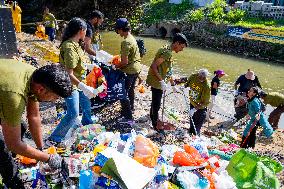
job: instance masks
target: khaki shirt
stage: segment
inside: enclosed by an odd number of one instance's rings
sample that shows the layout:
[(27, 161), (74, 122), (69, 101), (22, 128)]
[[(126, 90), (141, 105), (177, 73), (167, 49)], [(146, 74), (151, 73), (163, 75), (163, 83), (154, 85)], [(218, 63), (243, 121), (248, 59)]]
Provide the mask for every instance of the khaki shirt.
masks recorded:
[(49, 27), (54, 28), (56, 27), (56, 20), (53, 14), (49, 13), (48, 14), (44, 14), (43, 17), (43, 22), (45, 23), (45, 27)]
[(128, 58), (128, 64), (123, 67), (120, 68), (121, 71), (127, 74), (136, 74), (140, 72), (141, 70), (141, 59), (138, 46), (135, 38), (130, 34), (128, 34), (127, 38), (122, 41), (121, 44), (121, 56), (127, 56)]
[(197, 74), (192, 74), (188, 79), (186, 86), (190, 87), (189, 94), (190, 102), (195, 108), (197, 104), (198, 103), (202, 103), (202, 107), (199, 109), (203, 109), (207, 107), (210, 101), (210, 88), (209, 83), (207, 79), (203, 82), (200, 82)]
[(30, 87), (31, 79), (32, 75), (35, 70), (33, 66), (23, 63), (18, 62), (12, 59), (0, 59), (0, 117), (1, 121), (5, 121), (9, 125), (16, 126), (20, 125), (21, 121), (21, 117), (25, 109), (28, 99), (31, 95)]
[[(171, 75), (172, 65), (173, 67), (172, 52), (170, 46), (167, 45), (159, 49), (155, 56), (154, 61), (155, 61), (159, 58), (163, 58), (164, 60), (164, 62), (159, 65), (158, 68), (158, 72), (161, 76), (163, 80), (166, 80), (166, 82)], [(161, 87), (160, 83), (158, 79), (155, 75), (153, 71), (150, 66), (148, 73), (146, 81), (147, 84), (152, 87), (157, 89), (161, 89)]]
[(59, 59), (60, 63), (64, 65), (65, 67), (69, 69), (73, 69), (74, 74), (77, 79), (81, 81), (85, 80), (86, 76), (86, 69), (84, 65), (84, 63), (87, 59), (87, 58), (84, 53), (84, 52), (80, 46), (79, 43), (76, 42), (71, 40), (64, 41), (60, 48), (60, 55)]

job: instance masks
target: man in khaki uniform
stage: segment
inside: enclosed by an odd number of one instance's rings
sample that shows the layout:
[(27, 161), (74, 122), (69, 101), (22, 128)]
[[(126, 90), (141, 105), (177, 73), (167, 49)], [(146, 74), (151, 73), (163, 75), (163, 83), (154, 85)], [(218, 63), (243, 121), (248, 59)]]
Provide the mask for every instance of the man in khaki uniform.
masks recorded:
[[(70, 95), (72, 91), (72, 87), (69, 75), (61, 66), (53, 64), (36, 69), (28, 64), (21, 63), (11, 59), (0, 59), (0, 125), (2, 129), (2, 133), (0, 133), (0, 173), (3, 179), (3, 183), (9, 188), (24, 188), (22, 181), (18, 178), (17, 169), (10, 152), (11, 151), (15, 153), (44, 162), (47, 162), (51, 168), (59, 168), (61, 165), (61, 158), (57, 155), (50, 155), (41, 151), (43, 144), (41, 126), (41, 120), (39, 110), (39, 101), (54, 101), (60, 97), (66, 97)], [(21, 129), (20, 125), (21, 121), (21, 117), (25, 109), (26, 108), (29, 127), (30, 132), (37, 147), (36, 149), (24, 143), (21, 139)]]
[(171, 76), (172, 74), (172, 65), (173, 67), (172, 53), (173, 51), (177, 53), (183, 51), (183, 50), (188, 44), (187, 39), (183, 34), (179, 33), (174, 36), (173, 41), (171, 45), (166, 45), (159, 49), (155, 56), (154, 60), (151, 66), (150, 66), (146, 82), (150, 86), (151, 86), (152, 95), (152, 99), (150, 112), (150, 116), (154, 130), (162, 130), (161, 128), (157, 128), (158, 113), (161, 105), (161, 101), (163, 93), (166, 89), (167, 83), (169, 80), (173, 86), (175, 84), (174, 83)]
[(132, 111), (134, 111), (134, 94), (135, 84), (139, 74), (141, 70), (141, 63), (140, 65), (141, 60), (138, 46), (136, 40), (130, 32), (131, 28), (130, 29), (130, 24), (126, 18), (119, 18), (116, 22), (116, 24), (115, 29), (117, 34), (124, 38), (122, 42), (121, 43), (121, 63), (115, 66), (123, 72), (126, 73), (126, 78), (125, 85), (127, 96), (125, 99), (121, 100), (122, 109), (122, 113), (121, 113), (124, 118), (128, 120), (132, 120), (133, 119), (132, 115)]

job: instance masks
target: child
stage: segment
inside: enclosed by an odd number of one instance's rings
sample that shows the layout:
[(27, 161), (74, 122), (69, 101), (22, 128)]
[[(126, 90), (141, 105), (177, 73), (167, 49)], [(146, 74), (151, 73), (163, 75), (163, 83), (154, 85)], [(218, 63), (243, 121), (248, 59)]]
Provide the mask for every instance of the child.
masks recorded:
[(243, 134), (242, 139), (241, 147), (246, 148), (252, 147), (253, 149), (255, 146), (257, 123), (258, 123), (263, 127), (265, 136), (268, 138), (272, 136), (273, 132), (273, 130), (267, 119), (262, 111), (263, 104), (258, 97), (259, 97), (259, 89), (256, 87), (252, 87), (248, 92), (247, 97), (248, 95), (248, 114), (249, 120), (247, 124)]
[(218, 92), (218, 90), (220, 83), (220, 78), (224, 76), (225, 74), (226, 73), (222, 70), (217, 70), (215, 71), (214, 72), (215, 75), (211, 82), (211, 101), (208, 107), (208, 121), (210, 117), (210, 119), (214, 119), (214, 117), (212, 115), (212, 111), (215, 101), (216, 96)]

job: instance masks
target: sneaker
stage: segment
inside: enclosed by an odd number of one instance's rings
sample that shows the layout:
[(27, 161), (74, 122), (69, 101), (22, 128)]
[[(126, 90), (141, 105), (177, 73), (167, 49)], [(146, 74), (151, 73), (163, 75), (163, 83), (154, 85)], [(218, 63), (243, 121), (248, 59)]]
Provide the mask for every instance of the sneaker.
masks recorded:
[(47, 140), (46, 138), (45, 144), (45, 148), (48, 148), (54, 146), (56, 147), (57, 146), (61, 143), (60, 142), (56, 142), (48, 138)]

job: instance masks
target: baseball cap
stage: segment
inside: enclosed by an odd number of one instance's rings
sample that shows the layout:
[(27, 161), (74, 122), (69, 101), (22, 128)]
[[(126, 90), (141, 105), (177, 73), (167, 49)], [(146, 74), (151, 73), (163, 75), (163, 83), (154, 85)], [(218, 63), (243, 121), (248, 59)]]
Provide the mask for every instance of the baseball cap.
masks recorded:
[(129, 23), (127, 19), (125, 18), (120, 18), (116, 20), (115, 30), (119, 29), (123, 29), (127, 27), (128, 27)]
[(214, 73), (217, 75), (226, 75), (224, 71), (225, 70), (216, 70)]

